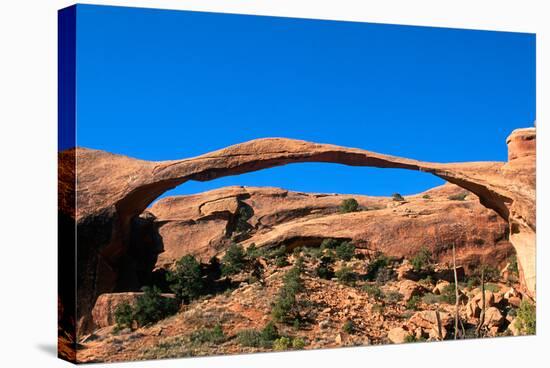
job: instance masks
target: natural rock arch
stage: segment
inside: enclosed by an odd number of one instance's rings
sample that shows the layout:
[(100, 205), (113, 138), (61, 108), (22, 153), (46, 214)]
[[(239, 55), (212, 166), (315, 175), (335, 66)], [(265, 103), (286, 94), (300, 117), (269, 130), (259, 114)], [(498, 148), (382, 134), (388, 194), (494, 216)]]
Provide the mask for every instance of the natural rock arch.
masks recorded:
[[(206, 181), (229, 175), (234, 175), (299, 162), (322, 162), (385, 168), (397, 168), (427, 172), (464, 188), (477, 195), (483, 205), (494, 210), (510, 223), (510, 240), (516, 249), (521, 272), (521, 280), (527, 292), (533, 297), (535, 292), (535, 150), (536, 134), (534, 128), (515, 130), (507, 140), (509, 151), (509, 162), (433, 163), (425, 162), (376, 153), (360, 149), (281, 138), (269, 138), (250, 141), (192, 158), (172, 161), (154, 162), (139, 160), (102, 151), (78, 148), (60, 153), (60, 162), (76, 156), (76, 193), (70, 193), (71, 184), (63, 183), (63, 178), (74, 181), (74, 174), (60, 174), (60, 211), (70, 215), (76, 220), (78, 231), (77, 268), (78, 316), (85, 331), (85, 321), (97, 296), (101, 293), (108, 292), (116, 276), (116, 270), (113, 266), (124, 253), (127, 245), (131, 220), (143, 212), (150, 203), (163, 193), (189, 180)], [(71, 200), (66, 198), (75, 198), (77, 210), (71, 209)], [(59, 165), (70, 171), (73, 165)]]

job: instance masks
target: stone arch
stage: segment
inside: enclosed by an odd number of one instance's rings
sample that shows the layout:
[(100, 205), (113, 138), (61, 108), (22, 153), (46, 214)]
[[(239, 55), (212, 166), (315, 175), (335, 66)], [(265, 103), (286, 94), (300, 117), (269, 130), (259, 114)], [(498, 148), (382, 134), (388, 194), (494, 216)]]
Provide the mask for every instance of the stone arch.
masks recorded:
[(76, 156), (76, 173), (77, 181), (76, 200), (77, 206), (75, 216), (79, 234), (78, 243), (79, 271), (86, 273), (80, 275), (78, 289), (79, 315), (86, 317), (95, 299), (100, 293), (108, 292), (113, 276), (113, 263), (124, 253), (129, 234), (131, 220), (163, 193), (190, 180), (204, 181), (299, 162), (320, 162), (383, 168), (399, 168), (430, 173), (459, 186), (477, 195), (484, 206), (494, 210), (510, 223), (510, 239), (517, 251), (522, 283), (529, 294), (534, 296), (535, 288), (535, 170), (535, 150), (536, 134), (534, 128), (515, 130), (507, 140), (509, 151), (509, 162), (475, 162), (446, 164), (426, 162), (376, 153), (360, 149), (281, 138), (259, 139), (239, 144), (200, 156), (181, 160), (157, 162), (144, 161), (100, 151), (80, 148), (60, 153), (61, 161), (64, 154)]

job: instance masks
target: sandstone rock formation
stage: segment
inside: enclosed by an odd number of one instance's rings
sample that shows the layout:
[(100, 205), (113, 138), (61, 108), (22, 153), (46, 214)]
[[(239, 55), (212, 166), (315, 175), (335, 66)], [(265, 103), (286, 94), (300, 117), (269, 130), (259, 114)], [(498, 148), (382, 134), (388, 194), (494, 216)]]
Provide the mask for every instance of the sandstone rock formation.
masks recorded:
[[(127, 292), (123, 293), (117, 293), (103, 294), (98, 297), (93, 309), (92, 310), (92, 316), (95, 328), (100, 328), (110, 326), (116, 324), (115, 315), (116, 308), (123, 303), (127, 303), (131, 305), (135, 304), (139, 296), (144, 294), (141, 292)], [(169, 298), (175, 298), (174, 294), (160, 294), (164, 297)]]
[[(112, 291), (117, 279), (120, 259), (125, 256), (129, 246), (132, 222), (153, 200), (166, 191), (189, 180), (207, 181), (224, 176), (238, 174), (298, 162), (328, 162), (356, 166), (370, 166), (384, 168), (398, 168), (421, 171), (436, 175), (477, 195), (484, 206), (494, 210), (510, 223), (510, 239), (516, 248), (523, 282), (528, 292), (533, 296), (535, 289), (535, 144), (536, 134), (534, 129), (515, 130), (508, 139), (510, 153), (508, 162), (482, 162), (441, 164), (424, 162), (375, 153), (364, 150), (281, 138), (257, 139), (193, 158), (173, 161), (157, 162), (144, 161), (96, 150), (77, 148), (61, 152), (59, 158), (63, 162), (76, 155), (76, 165), (60, 165), (60, 213), (75, 220), (77, 224), (77, 284), (78, 300), (77, 313), (80, 327), (85, 330), (90, 321), (90, 311), (98, 295), (107, 291)], [(77, 211), (71, 213), (72, 184), (64, 180), (75, 180), (74, 168), (78, 179), (75, 198)]]
[[(449, 244), (456, 243), (459, 264), (470, 266), (470, 271), (480, 263), (499, 266), (514, 252), (507, 240), (508, 224), (491, 210), (482, 206), (475, 196), (464, 201), (451, 200), (447, 197), (465, 191), (455, 185), (447, 184), (414, 196), (407, 196), (405, 202), (397, 202), (387, 197), (353, 196), (359, 203), (360, 211), (352, 213), (339, 213), (339, 207), (342, 201), (352, 196), (336, 194), (313, 194), (294, 192), (276, 188), (234, 187), (223, 188), (199, 194), (164, 198), (155, 203), (148, 211), (154, 215), (163, 243), (163, 252), (158, 256), (156, 268), (168, 268), (184, 255), (193, 254), (205, 262), (211, 257), (223, 251), (232, 239), (246, 246), (253, 243), (260, 248), (284, 244), (288, 247), (305, 245), (318, 246), (325, 237), (352, 241), (357, 247), (398, 257), (411, 257), (423, 247), (430, 248), (438, 263), (450, 262)], [(250, 227), (242, 234), (234, 230), (242, 208), (249, 208), (252, 214), (245, 223)]]

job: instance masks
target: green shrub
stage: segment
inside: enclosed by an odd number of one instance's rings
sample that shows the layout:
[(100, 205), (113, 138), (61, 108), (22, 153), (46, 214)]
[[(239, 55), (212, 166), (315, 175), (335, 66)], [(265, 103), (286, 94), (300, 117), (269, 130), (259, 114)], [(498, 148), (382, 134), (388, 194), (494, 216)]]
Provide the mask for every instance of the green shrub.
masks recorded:
[(430, 195), (426, 194), (425, 194), (421, 197), (424, 199), (430, 199), (431, 198)]
[(273, 342), (273, 349), (276, 351), (281, 351), (288, 350), (291, 344), (291, 340), (287, 337), (280, 337)]
[(423, 337), (417, 338), (413, 335), (407, 335), (405, 338), (405, 342), (407, 343), (422, 342), (427, 340)]
[(280, 293), (277, 299), (272, 308), (271, 313), (272, 317), (277, 321), (282, 322), (288, 320), (290, 316), (291, 311), (293, 307), (296, 303), (296, 299), (295, 294), (292, 294), (285, 289)]
[(432, 254), (427, 247), (422, 247), (411, 259), (410, 261), (413, 268), (416, 272), (429, 268), (431, 265), (431, 260)]
[(492, 281), (499, 281), (500, 277), (500, 272), (497, 268), (490, 266), (485, 265), (481, 265), (475, 269), (472, 273), (470, 277), (471, 278), (473, 278), (477, 282), (476, 286), (481, 284), (480, 283), (482, 272), (484, 275), (484, 279), (485, 283)]
[(123, 302), (116, 307), (114, 315), (116, 323), (116, 328), (119, 329), (128, 328), (132, 328), (133, 323), (134, 319), (134, 312), (132, 306), (127, 302)]
[(177, 312), (179, 304), (175, 299), (164, 297), (160, 294), (160, 290), (155, 285), (153, 288), (147, 287), (142, 288), (143, 294), (139, 296), (133, 309), (134, 311), (134, 318), (141, 327), (150, 323), (154, 323), (164, 318)]
[(302, 271), (303, 263), (303, 259), (297, 258), (295, 265), (283, 276), (283, 285), (279, 291), (279, 293), (273, 305), (271, 313), (273, 318), (277, 321), (281, 322), (285, 322), (290, 320), (292, 316), (292, 311), (296, 304), (296, 294), (303, 289), (303, 284), (300, 275)]
[(241, 346), (250, 347), (260, 347), (265, 346), (261, 338), (261, 333), (260, 331), (249, 329), (251, 330), (243, 330), (237, 333), (237, 341)]
[(245, 253), (242, 245), (233, 243), (227, 250), (221, 261), (222, 265), (222, 275), (232, 275), (238, 273), (243, 270), (246, 264)]
[(246, 256), (249, 260), (253, 260), (261, 256), (262, 252), (262, 250), (256, 247), (255, 243), (251, 243), (246, 249)]
[(293, 256), (298, 257), (300, 256), (302, 252), (302, 247), (300, 246), (298, 246), (294, 248), (292, 252)]
[(511, 273), (517, 276), (519, 275), (519, 270), (518, 266), (517, 257), (516, 255), (511, 255), (513, 256), (509, 257), (508, 261), (510, 265), (509, 264), (509, 269)]
[(373, 298), (378, 300), (382, 298), (383, 297), (383, 293), (381, 289), (376, 285), (365, 284), (362, 289), (366, 292), (367, 292), (370, 297), (374, 297)]
[(305, 256), (306, 255), (307, 255), (313, 258), (319, 259), (318, 258), (322, 257), (323, 253), (322, 249), (315, 247), (308, 247), (310, 248), (306, 248)]
[(461, 193), (448, 196), (448, 199), (451, 200), (464, 201), (468, 194), (468, 192), (463, 192)]
[(392, 194), (392, 198), (394, 201), (398, 201), (400, 202), (405, 201), (404, 197), (400, 194), (398, 193), (394, 193)]
[(266, 255), (266, 258), (271, 259), (275, 259), (279, 257), (286, 257), (287, 253), (287, 249), (286, 245), (281, 245), (277, 247), (275, 247), (273, 248), (268, 251)]
[(289, 265), (290, 264), (286, 256), (280, 256), (276, 258), (274, 264), (278, 267), (285, 267)]
[(340, 204), (339, 211), (342, 213), (347, 213), (354, 212), (358, 211), (359, 205), (357, 201), (353, 198), (349, 198), (342, 201), (341, 206)]
[(388, 266), (390, 262), (388, 257), (381, 253), (378, 253), (374, 259), (370, 261), (368, 265), (367, 266), (365, 278), (368, 280), (375, 280), (380, 270), (387, 267)]
[(305, 341), (301, 338), (294, 338), (292, 341), (292, 348), (298, 350), (300, 350), (304, 348), (305, 346)]
[(480, 285), (480, 278), (477, 276), (469, 276), (467, 280), (467, 285), (466, 285), (468, 289), (472, 289)]
[(338, 246), (336, 247), (335, 252), (338, 259), (342, 260), (347, 261), (351, 260), (355, 253), (355, 247), (352, 243), (348, 242), (343, 242)]
[(349, 320), (348, 320), (343, 324), (342, 328), (342, 331), (347, 333), (349, 334), (353, 334), (355, 330), (355, 327), (353, 321)]
[(269, 321), (264, 327), (261, 331), (260, 336), (263, 341), (272, 341), (279, 337), (278, 329), (272, 321)]
[(395, 304), (403, 299), (403, 295), (397, 291), (390, 291), (386, 293), (385, 292), (384, 299), (389, 303)]
[(422, 301), (426, 304), (432, 304), (439, 303), (440, 301), (440, 296), (432, 293), (427, 293), (422, 297)]
[(320, 247), (321, 250), (328, 249), (335, 249), (339, 244), (338, 240), (330, 238), (329, 238), (322, 240)]
[(177, 299), (181, 301), (189, 302), (202, 294), (205, 284), (202, 278), (200, 263), (191, 255), (186, 255), (176, 262), (175, 270), (167, 272), (166, 278), (170, 285), (171, 290), (175, 293)]
[(216, 324), (213, 328), (199, 330), (192, 333), (190, 338), (192, 342), (201, 344), (206, 343), (213, 343), (218, 344), (224, 342), (226, 339), (220, 324)]
[(484, 276), (485, 282), (492, 281), (499, 281), (500, 279), (500, 272), (497, 268), (490, 266), (485, 266), (484, 269)]
[(372, 306), (372, 311), (379, 314), (383, 314), (385, 309), (384, 305), (380, 303), (377, 303)]
[(255, 330), (246, 330), (240, 331), (237, 335), (237, 340), (240, 345), (250, 347), (258, 347), (271, 348), (274, 340), (278, 338), (279, 336), (276, 326), (270, 321), (261, 331)]
[(518, 309), (517, 310), (517, 316), (515, 322), (515, 327), (523, 334), (533, 335), (536, 334), (536, 307), (532, 304), (526, 300), (522, 300)]
[(414, 295), (408, 300), (406, 304), (406, 308), (409, 310), (416, 310), (418, 309), (418, 305), (421, 299), (420, 296), (416, 295)]
[(248, 222), (248, 221), (253, 215), (253, 208), (245, 204), (241, 203), (241, 206), (238, 208), (236, 224), (235, 229), (237, 232), (249, 232), (252, 227)]
[(336, 255), (334, 251), (332, 250), (328, 250), (321, 258), (321, 262), (327, 264), (333, 264), (336, 260)]
[(342, 266), (339, 270), (336, 271), (335, 276), (337, 277), (338, 281), (344, 284), (350, 284), (354, 283), (356, 279), (356, 275), (352, 270), (352, 269), (346, 266)]
[(319, 278), (329, 280), (333, 278), (335, 274), (331, 267), (323, 263), (320, 263), (316, 268), (315, 270), (316, 274)]
[(485, 290), (490, 291), (494, 293), (496, 293), (500, 291), (500, 286), (494, 283), (486, 283), (485, 286)]
[(426, 277), (420, 280), (419, 279), (419, 284), (427, 288), (431, 288), (434, 284), (434, 281), (431, 275), (427, 275)]
[(454, 304), (456, 303), (456, 295), (455, 286), (454, 282), (449, 284), (443, 287), (439, 296), (439, 300), (443, 303)]
[(379, 284), (384, 284), (394, 279), (395, 278), (395, 274), (393, 270), (389, 268), (385, 268), (379, 269), (376, 275), (375, 281)]

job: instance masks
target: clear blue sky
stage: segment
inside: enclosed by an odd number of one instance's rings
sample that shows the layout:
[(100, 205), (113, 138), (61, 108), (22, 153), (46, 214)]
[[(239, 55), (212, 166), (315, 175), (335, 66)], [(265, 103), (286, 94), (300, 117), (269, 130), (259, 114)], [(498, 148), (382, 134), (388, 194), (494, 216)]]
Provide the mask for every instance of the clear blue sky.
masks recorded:
[[(355, 147), (422, 160), (444, 162), (494, 160), (507, 160), (505, 138), (513, 129), (532, 125), (535, 118), (535, 34), (478, 31), (345, 22), (79, 5), (77, 12), (77, 142), (79, 146), (100, 149), (148, 160), (161, 160), (191, 157), (233, 144), (261, 137), (286, 137)], [(193, 193), (227, 185), (274, 186), (303, 191), (389, 195), (394, 192), (409, 194), (419, 192), (443, 182), (427, 174), (406, 171), (311, 163), (290, 165), (203, 183), (188, 182), (169, 194)]]

